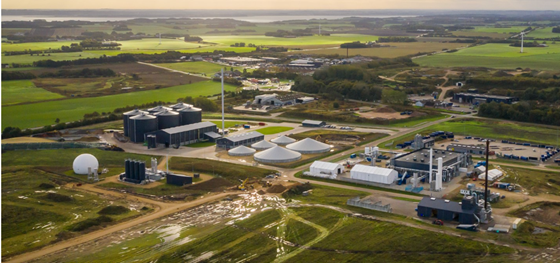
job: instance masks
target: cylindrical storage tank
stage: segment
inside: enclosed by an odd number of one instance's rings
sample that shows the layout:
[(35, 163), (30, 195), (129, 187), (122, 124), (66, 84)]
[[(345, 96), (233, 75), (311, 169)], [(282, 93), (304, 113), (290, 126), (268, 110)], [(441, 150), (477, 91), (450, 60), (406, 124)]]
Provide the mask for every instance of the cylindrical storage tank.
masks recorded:
[(132, 179), (137, 180), (138, 180), (138, 175), (139, 169), (137, 168), (140, 168), (138, 164), (138, 161), (134, 161), (132, 164), (132, 168), (133, 172), (132, 175)]
[(146, 166), (144, 162), (141, 162), (140, 165), (140, 176), (139, 181), (141, 181), (145, 180), (146, 175), (146, 171), (145, 166)]
[(162, 106), (155, 106), (157, 107), (150, 108), (146, 111), (148, 111), (148, 113), (153, 114), (157, 112), (165, 111), (166, 110), (171, 111), (172, 109), (173, 108)]
[(129, 166), (130, 161), (131, 160), (127, 159), (125, 161), (125, 176), (127, 179), (130, 173)]
[(132, 178), (133, 169), (132, 164), (132, 160), (128, 159), (127, 161), (128, 161), (126, 165), (128, 166), (124, 169), (128, 169), (128, 172), (125, 173), (125, 177), (129, 179)]
[(196, 123), (198, 123), (202, 121), (202, 110), (198, 108), (194, 107), (186, 107), (179, 110), (178, 111), (180, 115), (180, 121), (181, 125), (186, 125)]
[(147, 113), (147, 112), (136, 109), (134, 110), (123, 113), (123, 125), (124, 135), (128, 137), (129, 135), (129, 131), (128, 126), (130, 117), (131, 117), (142, 114), (143, 113)]
[(157, 117), (151, 115), (145, 114), (134, 116), (130, 118), (129, 127), (129, 137), (132, 142), (144, 142), (144, 134), (151, 132), (158, 130), (158, 122)]
[(180, 118), (179, 113), (178, 113), (174, 111), (169, 111), (165, 110), (160, 112), (154, 113), (158, 120), (158, 128), (159, 130), (173, 127), (180, 126)]
[(177, 111), (183, 108), (189, 107), (193, 107), (194, 106), (190, 104), (186, 104), (182, 102), (179, 102), (179, 103), (169, 106), (169, 107), (175, 111)]

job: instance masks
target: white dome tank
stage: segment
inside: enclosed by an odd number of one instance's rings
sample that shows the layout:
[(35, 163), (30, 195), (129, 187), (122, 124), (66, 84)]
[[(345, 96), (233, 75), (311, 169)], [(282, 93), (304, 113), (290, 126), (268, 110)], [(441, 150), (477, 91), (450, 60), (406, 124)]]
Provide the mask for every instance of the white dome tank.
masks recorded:
[(91, 166), (92, 173), (94, 169), (98, 169), (99, 165), (98, 161), (95, 156), (94, 156), (90, 154), (82, 154), (75, 158), (75, 159), (73, 163), (73, 169), (75, 174), (80, 174), (87, 175), (88, 173), (88, 168), (90, 168)]

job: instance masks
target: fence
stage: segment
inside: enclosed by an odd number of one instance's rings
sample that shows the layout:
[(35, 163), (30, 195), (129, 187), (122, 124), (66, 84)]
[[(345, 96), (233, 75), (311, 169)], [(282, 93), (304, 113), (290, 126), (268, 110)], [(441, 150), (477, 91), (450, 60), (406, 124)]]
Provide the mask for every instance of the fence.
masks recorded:
[(36, 150), (57, 149), (81, 148), (99, 148), (104, 146), (99, 143), (74, 142), (53, 142), (51, 143), (22, 143), (6, 144), (2, 144), (2, 151), (17, 150)]
[(392, 213), (392, 209), (390, 205), (391, 204), (384, 205), (383, 206), (381, 201), (375, 202), (365, 199), (360, 200), (359, 196), (354, 198), (350, 199), (347, 201), (347, 205), (364, 208), (367, 209), (380, 211), (385, 212)]

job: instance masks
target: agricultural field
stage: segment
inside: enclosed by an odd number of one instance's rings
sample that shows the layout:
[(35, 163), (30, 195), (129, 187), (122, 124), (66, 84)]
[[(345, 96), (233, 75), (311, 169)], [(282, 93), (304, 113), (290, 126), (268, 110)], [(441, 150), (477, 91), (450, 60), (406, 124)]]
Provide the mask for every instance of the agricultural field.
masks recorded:
[[(455, 135), (481, 137), (499, 140), (509, 140), (521, 142), (555, 145), (557, 141), (557, 129), (550, 127), (533, 124), (524, 123), (520, 126), (518, 123), (496, 120), (466, 119), (462, 120), (452, 120), (433, 125), (424, 129), (388, 141), (394, 141), (394, 145), (412, 140), (417, 133), (424, 134), (428, 134), (435, 131), (444, 131), (453, 132)], [(386, 149), (385, 142), (381, 142), (378, 146)]]
[(475, 29), (464, 30), (466, 31), (479, 32), (500, 33), (513, 34), (517, 34), (527, 28), (527, 26), (520, 26), (502, 27), (484, 26), (476, 26)]
[(265, 135), (270, 135), (279, 133), (291, 130), (293, 129), (292, 127), (276, 126), (271, 126), (269, 127), (261, 128), (257, 130), (256, 131), (261, 133)]
[(251, 43), (256, 45), (275, 46), (283, 46), (287, 47), (291, 46), (322, 45), (339, 45), (348, 42), (358, 41), (362, 42), (378, 40), (376, 36), (356, 34), (334, 34), (330, 36), (311, 36), (292, 38), (283, 38), (263, 36), (240, 35), (232, 36), (202, 36), (204, 41), (228, 46), (236, 43), (243, 42), (247, 44)]
[[(223, 68), (226, 70), (230, 70), (232, 68), (217, 64), (208, 62), (199, 61), (197, 62), (191, 62), (169, 63), (162, 63), (156, 65), (167, 68), (184, 72), (195, 74), (201, 74), (205, 75), (212, 78), (214, 74), (218, 72)], [(234, 70), (238, 70), (243, 72), (243, 67), (233, 67)]]
[(454, 36), (467, 37), (488, 37), (498, 39), (504, 39), (509, 38), (512, 34), (507, 33), (503, 32), (504, 33), (490, 32), (471, 31), (465, 30), (460, 30), (458, 31), (451, 31), (450, 34), (451, 32)]
[[(10, 64), (14, 63), (25, 64), (31, 64), (36, 61), (47, 60), (59, 61), (64, 60), (74, 60), (84, 58), (94, 58), (99, 57), (104, 54), (95, 52), (88, 51), (86, 52), (80, 52), (58, 53), (51, 53), (49, 57), (48, 55), (42, 56), (32, 55), (34, 56), (26, 55), (21, 55), (7, 56), (2, 53), (1, 59), (2, 57), (2, 63)], [(60, 46), (56, 47), (60, 49)]]
[(3, 81), (2, 84), (1, 95), (2, 93), (2, 106), (5, 106), (13, 104), (32, 102), (47, 100), (60, 99), (65, 97), (62, 95), (45, 90), (41, 88), (36, 87), (32, 81), (26, 80), (18, 80), (14, 81)]
[[(61, 101), (44, 102), (24, 105), (19, 105), (3, 107), (2, 114), (2, 127), (4, 128), (9, 126), (23, 128), (41, 127), (45, 125), (54, 124), (54, 120), (57, 118), (64, 122), (68, 122), (82, 119), (85, 114), (93, 113), (94, 111), (101, 112), (112, 112), (115, 108), (130, 105), (147, 103), (157, 101), (175, 102), (178, 98), (184, 98), (188, 96), (196, 97), (217, 94), (222, 90), (219, 82), (207, 81), (191, 84), (181, 85), (157, 90), (153, 90), (121, 94), (97, 97), (68, 99)], [(225, 85), (225, 89), (229, 91), (235, 91), (237, 87), (230, 85)]]
[(532, 31), (525, 36), (530, 37), (538, 39), (539, 39), (560, 38), (560, 33), (553, 33), (552, 31), (552, 27), (546, 27), (542, 28), (539, 28), (533, 31)]
[(560, 44), (548, 44), (550, 47), (540, 48), (536, 47), (530, 48), (524, 48), (524, 53), (519, 53), (520, 47), (512, 47), (506, 44), (487, 44), (460, 50), (453, 53), (444, 53), (430, 56), (426, 56), (414, 59), (414, 62), (422, 66), (441, 67), (484, 67), (504, 69), (514, 69), (518, 67), (545, 70), (560, 70)]
[[(384, 43), (392, 46), (388, 48), (372, 48), (348, 49), (349, 56), (355, 56), (359, 55), (366, 56), (373, 56), (383, 58), (392, 58), (420, 53), (442, 51), (442, 49), (450, 49), (448, 50), (464, 47), (468, 44), (460, 43), (443, 43), (425, 42), (427, 43), (419, 42), (413, 42), (411, 43)], [(326, 48), (322, 49), (318, 49), (297, 51), (291, 51), (297, 53), (315, 55), (333, 55), (346, 56), (346, 49), (336, 48)]]

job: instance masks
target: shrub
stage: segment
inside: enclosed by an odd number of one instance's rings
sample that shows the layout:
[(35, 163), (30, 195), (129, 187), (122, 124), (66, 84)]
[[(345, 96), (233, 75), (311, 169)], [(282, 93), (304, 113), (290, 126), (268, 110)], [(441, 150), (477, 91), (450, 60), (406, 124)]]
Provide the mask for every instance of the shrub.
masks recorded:
[(54, 193), (49, 193), (45, 196), (46, 198), (47, 199), (56, 202), (69, 202), (73, 200), (71, 197), (65, 195)]
[(96, 218), (92, 218), (81, 221), (71, 225), (66, 229), (73, 232), (78, 232), (86, 230), (93, 227), (103, 225), (101, 224), (112, 222), (113, 220), (112, 218), (103, 215)]
[(126, 213), (130, 211), (128, 208), (121, 206), (107, 206), (98, 212), (98, 214), (103, 215), (118, 215)]

